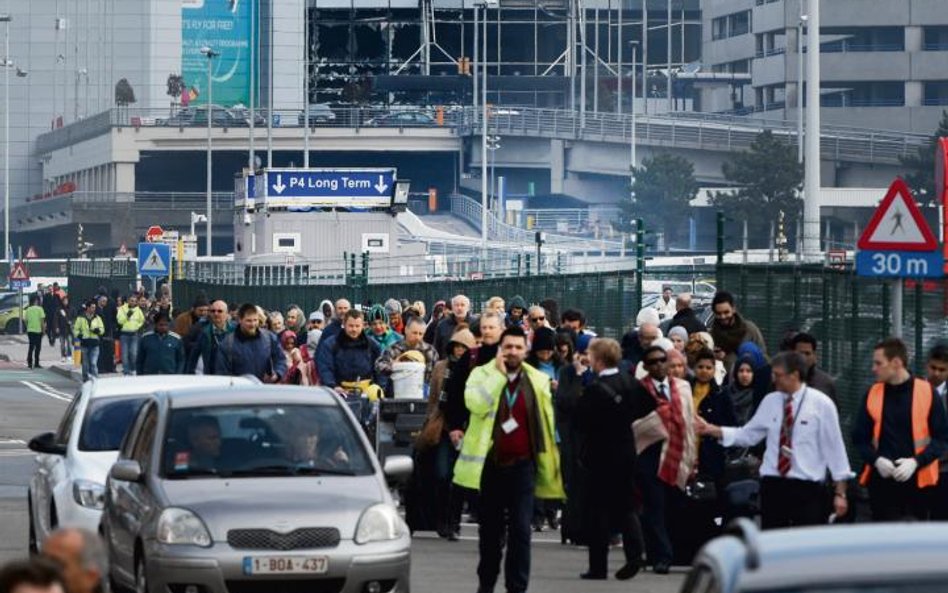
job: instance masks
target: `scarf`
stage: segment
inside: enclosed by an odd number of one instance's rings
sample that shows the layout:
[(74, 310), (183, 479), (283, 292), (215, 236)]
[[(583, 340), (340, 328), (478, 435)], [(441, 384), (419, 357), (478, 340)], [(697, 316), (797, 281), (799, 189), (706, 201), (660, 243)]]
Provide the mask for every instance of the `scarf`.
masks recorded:
[(668, 381), (670, 388), (670, 401), (658, 393), (650, 376), (640, 381), (656, 402), (656, 410), (668, 434), (668, 438), (663, 444), (658, 474), (658, 478), (666, 484), (684, 490), (694, 470), (697, 457), (696, 439), (693, 428), (694, 406), (689, 387), (683, 395), (682, 392), (688, 386), (685, 382), (669, 377)]
[(713, 326), (711, 333), (715, 346), (719, 347), (729, 354), (736, 353), (741, 344), (746, 340), (747, 328), (743, 319), (740, 314), (735, 312), (733, 324), (729, 327), (725, 327), (716, 321)]

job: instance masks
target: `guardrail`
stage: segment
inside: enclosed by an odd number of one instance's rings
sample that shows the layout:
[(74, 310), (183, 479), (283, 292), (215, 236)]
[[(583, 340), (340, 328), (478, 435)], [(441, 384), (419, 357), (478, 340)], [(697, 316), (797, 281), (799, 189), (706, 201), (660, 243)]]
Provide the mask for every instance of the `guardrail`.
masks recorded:
[(620, 212), (620, 208), (566, 208), (560, 209), (550, 208), (548, 209), (523, 209), (520, 214), (523, 221), (528, 221), (524, 224), (532, 225), (529, 230), (551, 230), (557, 233), (580, 234), (592, 234), (597, 224), (607, 223), (617, 217)]
[[(702, 149), (733, 151), (748, 149), (762, 130), (767, 129), (791, 143), (796, 141), (795, 123), (791, 130), (789, 122), (764, 120), (745, 122), (728, 122), (696, 116), (687, 118), (649, 115), (636, 117), (636, 142), (655, 145), (686, 146)], [(630, 116), (611, 113), (591, 113), (581, 114), (558, 110), (524, 109), (493, 116), (489, 121), (489, 133), (494, 134), (549, 136), (567, 139), (592, 139), (622, 143), (631, 143), (632, 120)], [(930, 142), (927, 136), (892, 132), (830, 127), (822, 131), (821, 152), (824, 158), (836, 160), (892, 164), (900, 164), (899, 157), (916, 154), (916, 149)], [(480, 133), (480, 114), (476, 113), (465, 119), (458, 133), (467, 135)]]
[[(547, 233), (546, 238), (546, 246), (553, 249), (574, 252), (600, 252), (623, 249), (621, 242), (597, 239), (591, 239)], [(529, 231), (506, 224), (496, 218), (492, 212), (488, 214), (488, 239), (507, 243), (526, 244), (533, 244), (535, 240), (535, 231)], [(481, 229), (481, 203), (466, 196), (456, 194), (451, 197), (451, 209), (452, 213), (470, 223), (477, 229)]]
[[(796, 122), (783, 120), (687, 112), (677, 112), (660, 115), (639, 115), (636, 119), (636, 134), (638, 143), (726, 150), (746, 150), (762, 130), (770, 130), (792, 143), (796, 143)], [(567, 110), (504, 107), (495, 109), (489, 116), (489, 133), (500, 134), (596, 140), (629, 143), (632, 136), (632, 116), (606, 112), (579, 113)], [(471, 107), (424, 107), (346, 108), (314, 111), (309, 122), (311, 128), (449, 128), (464, 136), (480, 134), (482, 112)], [(892, 164), (898, 164), (900, 156), (915, 154), (916, 149), (930, 141), (926, 135), (827, 125), (822, 127), (821, 151), (825, 159)], [(114, 109), (40, 136), (37, 141), (37, 152), (42, 153), (106, 132), (113, 127), (143, 127), (206, 128), (206, 120), (179, 118), (168, 110), (123, 109)], [(247, 128), (251, 119), (249, 111), (243, 109), (238, 116), (212, 117), (214, 127)], [(304, 123), (301, 110), (272, 112), (279, 120), (277, 128), (301, 128)], [(266, 110), (257, 110), (254, 122), (266, 121)]]

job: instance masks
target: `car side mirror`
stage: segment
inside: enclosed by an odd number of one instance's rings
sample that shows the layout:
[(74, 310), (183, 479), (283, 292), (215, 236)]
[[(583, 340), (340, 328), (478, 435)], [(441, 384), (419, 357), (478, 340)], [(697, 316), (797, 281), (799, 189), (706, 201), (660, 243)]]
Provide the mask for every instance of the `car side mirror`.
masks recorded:
[(139, 462), (132, 460), (120, 460), (113, 465), (110, 471), (110, 477), (115, 480), (127, 482), (138, 482), (142, 480), (143, 475), (142, 468)]
[(411, 457), (404, 455), (393, 455), (386, 458), (383, 467), (383, 472), (388, 481), (401, 484), (407, 481), (410, 477), (413, 471), (413, 461)]
[(39, 435), (31, 439), (28, 444), (28, 448), (33, 451), (38, 453), (63, 456), (66, 455), (66, 446), (57, 442), (55, 433), (51, 432), (47, 432)]

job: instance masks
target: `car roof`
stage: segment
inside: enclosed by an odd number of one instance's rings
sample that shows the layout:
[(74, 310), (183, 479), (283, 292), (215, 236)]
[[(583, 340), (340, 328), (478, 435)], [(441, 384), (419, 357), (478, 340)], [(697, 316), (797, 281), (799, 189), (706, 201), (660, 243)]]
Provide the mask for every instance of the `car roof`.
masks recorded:
[(90, 399), (97, 399), (105, 397), (144, 395), (168, 390), (223, 387), (230, 385), (258, 385), (259, 381), (252, 377), (238, 377), (207, 375), (142, 375), (123, 377), (110, 377), (98, 379), (86, 383), (83, 390), (88, 390)]
[(174, 409), (215, 406), (275, 404), (284, 405), (337, 405), (338, 397), (332, 390), (322, 387), (269, 386), (260, 384), (235, 384), (225, 389), (215, 388), (211, 389), (203, 388), (186, 389), (157, 392), (157, 396), (168, 400), (170, 407)]
[[(851, 584), (856, 581), (871, 582), (885, 582), (891, 580), (922, 580), (937, 576), (948, 577), (948, 568), (944, 564), (944, 551), (948, 545), (948, 524), (929, 523), (834, 525), (765, 531), (756, 536), (752, 544), (746, 544), (737, 535), (726, 536), (713, 541), (701, 552), (707, 563), (718, 566), (723, 580), (722, 591), (759, 591), (802, 586)], [(749, 567), (747, 561), (752, 547), (757, 550), (759, 563), (758, 567)]]

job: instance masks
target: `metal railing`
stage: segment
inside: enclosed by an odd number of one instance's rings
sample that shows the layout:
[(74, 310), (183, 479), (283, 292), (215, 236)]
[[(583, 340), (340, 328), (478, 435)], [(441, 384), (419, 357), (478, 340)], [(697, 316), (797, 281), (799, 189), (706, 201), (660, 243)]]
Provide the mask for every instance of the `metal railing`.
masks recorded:
[[(636, 121), (637, 142), (642, 144), (695, 147), (701, 149), (733, 151), (748, 149), (762, 130), (769, 130), (791, 143), (796, 143), (796, 123), (791, 121), (746, 118), (689, 112), (685, 114), (637, 116)], [(625, 144), (631, 142), (632, 116), (600, 112), (583, 114), (559, 110), (533, 109), (509, 109), (502, 115), (495, 115), (489, 118), (489, 134), (555, 137), (567, 139), (594, 139)], [(820, 153), (828, 159), (891, 164), (900, 164), (899, 157), (915, 154), (917, 148), (927, 145), (929, 136), (892, 131), (874, 130), (836, 126), (824, 126)], [(458, 134), (467, 135), (480, 134), (480, 113), (466, 112)]]
[[(642, 144), (692, 147), (714, 150), (745, 150), (762, 130), (770, 130), (792, 142), (796, 140), (796, 122), (785, 120), (690, 112), (676, 112), (657, 115), (639, 115), (636, 120), (637, 141)], [(489, 132), (499, 134), (595, 140), (624, 143), (631, 142), (632, 116), (606, 112), (575, 112), (567, 110), (509, 107), (489, 114)], [(361, 128), (365, 127), (434, 129), (447, 128), (460, 135), (476, 135), (480, 133), (481, 111), (471, 107), (451, 106), (442, 107), (418, 106), (414, 107), (375, 107), (332, 109), (332, 119), (309, 120), (312, 128)], [(892, 164), (900, 163), (899, 156), (916, 153), (916, 148), (929, 142), (928, 136), (893, 131), (826, 125), (822, 129), (822, 154), (829, 159)], [(168, 110), (123, 109), (114, 109), (40, 136), (37, 141), (37, 152), (42, 153), (106, 132), (113, 127), (154, 127), (163, 126), (190, 127), (185, 120), (175, 121)], [(300, 111), (274, 111), (280, 117), (279, 128), (300, 128), (303, 124)], [(246, 128), (249, 113), (242, 124), (234, 124), (239, 128)], [(412, 118), (399, 118), (408, 113)]]
[[(180, 210), (198, 210), (202, 211), (206, 209), (206, 194), (202, 192), (103, 192), (77, 191), (46, 198), (33, 199), (19, 206), (12, 208), (11, 212), (20, 217), (40, 213), (51, 208), (70, 206), (74, 209), (79, 209), (100, 206), (106, 206), (118, 203), (134, 203), (137, 209)], [(232, 192), (212, 192), (212, 204), (215, 209), (228, 209), (233, 207), (234, 197)]]
[(536, 230), (553, 231), (560, 234), (589, 236), (594, 233), (597, 226), (611, 223), (619, 214), (620, 210), (616, 208), (567, 208), (559, 209), (551, 208), (549, 209), (525, 209), (520, 212), (521, 219), (529, 230)]
[[(552, 249), (574, 252), (600, 252), (618, 250), (622, 249), (621, 241), (585, 238), (548, 233), (546, 233), (546, 245)], [(535, 232), (526, 230), (509, 225), (499, 220), (493, 213), (488, 213), (488, 238), (494, 241), (518, 244), (533, 244), (535, 240)], [(465, 196), (456, 194), (451, 197), (451, 212), (481, 230), (481, 204), (475, 200)]]

